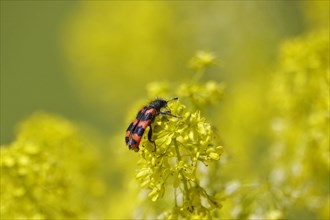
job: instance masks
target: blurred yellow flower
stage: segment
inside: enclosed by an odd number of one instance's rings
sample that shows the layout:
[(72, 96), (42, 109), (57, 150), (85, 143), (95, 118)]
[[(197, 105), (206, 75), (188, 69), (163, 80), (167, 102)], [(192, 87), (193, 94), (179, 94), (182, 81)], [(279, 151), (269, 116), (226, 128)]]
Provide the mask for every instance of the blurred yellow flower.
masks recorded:
[(89, 216), (97, 216), (102, 213), (101, 206), (96, 206), (102, 196), (105, 192), (105, 185), (98, 173), (96, 162), (97, 154), (94, 147), (74, 125), (63, 118), (39, 112), (21, 124), (17, 139), (10, 146), (1, 146), (0, 150), (1, 160), (1, 218), (8, 219), (14, 219), (18, 218), (31, 219), (70, 218), (86, 218)]

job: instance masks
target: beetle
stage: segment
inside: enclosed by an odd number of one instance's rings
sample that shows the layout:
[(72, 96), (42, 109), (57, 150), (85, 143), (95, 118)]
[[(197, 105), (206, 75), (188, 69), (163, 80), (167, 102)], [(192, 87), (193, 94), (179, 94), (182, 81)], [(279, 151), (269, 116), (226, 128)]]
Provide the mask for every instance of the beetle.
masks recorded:
[(137, 152), (139, 151), (139, 145), (143, 135), (147, 127), (149, 126), (148, 139), (150, 142), (154, 144), (156, 149), (155, 141), (152, 140), (152, 130), (151, 125), (152, 123), (159, 114), (166, 115), (179, 118), (180, 116), (173, 115), (170, 110), (161, 111), (161, 109), (167, 107), (168, 102), (179, 99), (177, 98), (179, 97), (175, 97), (169, 100), (159, 99), (153, 100), (155, 101), (150, 102), (148, 106), (144, 106), (138, 113), (136, 117), (132, 123), (129, 126), (126, 131), (125, 137), (125, 141), (128, 146), (129, 149), (134, 151)]

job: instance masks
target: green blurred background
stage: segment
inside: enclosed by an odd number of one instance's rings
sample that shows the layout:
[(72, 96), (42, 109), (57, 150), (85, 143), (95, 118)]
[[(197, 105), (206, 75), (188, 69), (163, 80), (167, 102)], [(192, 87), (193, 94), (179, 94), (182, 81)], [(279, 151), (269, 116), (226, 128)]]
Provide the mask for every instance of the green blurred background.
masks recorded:
[(325, 7), (324, 2), (275, 1), (255, 2), (251, 1), (191, 2), (138, 2), (40, 1), (1, 1), (1, 144), (6, 144), (13, 140), (15, 125), (36, 110), (43, 110), (60, 114), (68, 118), (88, 123), (97, 128), (100, 132), (109, 133), (116, 131), (125, 120), (127, 109), (135, 99), (145, 97), (145, 84), (155, 80), (179, 80), (188, 78), (190, 73), (186, 67), (187, 62), (197, 49), (213, 50), (217, 56), (223, 60), (224, 65), (219, 74), (209, 75), (208, 77), (226, 81), (229, 86), (227, 100), (245, 82), (256, 82), (254, 86), (262, 86), (259, 82), (266, 78), (274, 63), (280, 42), (292, 36), (298, 35), (308, 29), (314, 10)]
[[(72, 216), (84, 216), (96, 212), (95, 216), (129, 218), (141, 198), (137, 196), (139, 188), (134, 180), (134, 175), (137, 155), (127, 151), (123, 138), (125, 129), (136, 113), (136, 107), (147, 99), (146, 87), (151, 82), (170, 82), (173, 88), (190, 80), (194, 71), (188, 68), (189, 61), (198, 50), (212, 51), (217, 57), (217, 64), (209, 69), (202, 79), (225, 82), (226, 90), (222, 102), (205, 113), (207, 120), (218, 129), (224, 144), (225, 154), (220, 161), (222, 169), (213, 171), (214, 178), (218, 178), (213, 185), (216, 191), (222, 192), (233, 183), (242, 183), (241, 191), (224, 202), (224, 208), (219, 211), (224, 218), (248, 218), (259, 212), (266, 216), (296, 218), (316, 218), (329, 216), (329, 157), (329, 129), (329, 103), (326, 91), (329, 87), (328, 67), (329, 1), (122, 1), (1, 1), (1, 93), (0, 144), (10, 146), (2, 148), (7, 170), (18, 171), (11, 161), (19, 160), (30, 169), (32, 178), (28, 183), (38, 191), (42, 202), (47, 195), (41, 190), (45, 185), (56, 184), (45, 175), (45, 181), (36, 186), (34, 176), (40, 173), (33, 169), (41, 164), (47, 175), (49, 160), (31, 159), (31, 164), (24, 162), (26, 147), (31, 154), (30, 142), (43, 149), (41, 155), (50, 153), (61, 167), (50, 167), (58, 173), (60, 186), (67, 176), (65, 172), (78, 175), (75, 180), (81, 188), (63, 187), (73, 200), (67, 203)], [(12, 211), (18, 198), (25, 198), (27, 205), (36, 205), (27, 196), (15, 197), (16, 184), (21, 187), (15, 176), (6, 175), (14, 187), (4, 181), (3, 185), (9, 188), (6, 195), (11, 202), (7, 209), (15, 215), (20, 214), (20, 210)], [(86, 189), (91, 188), (93, 193), (104, 198), (106, 202), (98, 202), (82, 215), (74, 215), (85, 209), (80, 199), (92, 200)], [(15, 132), (19, 123), (38, 110), (62, 116), (36, 115), (23, 124), (17, 138)], [(81, 164), (74, 163), (89, 154), (90, 149), (100, 153), (91, 164), (83, 160)], [(88, 183), (92, 174), (99, 175), (93, 186)], [(49, 204), (61, 204), (66, 207), (57, 196), (54, 203), (51, 196)], [(118, 201), (128, 205), (117, 210)], [(86, 146), (85, 135), (94, 143)], [(256, 182), (258, 187), (243, 187)], [(79, 131), (87, 127), (87, 134)], [(273, 189), (276, 195), (268, 195)]]
[(1, 129), (1, 144), (7, 144), (13, 140), (14, 136), (14, 128), (16, 124), (37, 110), (43, 110), (53, 112), (57, 112), (72, 118), (82, 118), (86, 112), (82, 111), (81, 103), (76, 98), (65, 71), (65, 61), (59, 40), (61, 27), (64, 23), (68, 15), (74, 8), (78, 6), (78, 2), (73, 1), (67, 2), (45, 1), (1, 1)]

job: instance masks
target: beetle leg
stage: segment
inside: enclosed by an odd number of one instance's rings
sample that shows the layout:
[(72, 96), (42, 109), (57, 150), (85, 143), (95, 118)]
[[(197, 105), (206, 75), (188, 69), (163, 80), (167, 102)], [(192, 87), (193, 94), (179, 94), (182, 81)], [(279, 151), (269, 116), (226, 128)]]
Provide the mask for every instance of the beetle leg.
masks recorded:
[(166, 115), (178, 118), (182, 118), (182, 116), (179, 116), (171, 114), (171, 111), (170, 110), (167, 110), (163, 111), (158, 112), (163, 115)]
[(154, 141), (150, 138), (152, 138), (152, 128), (150, 124), (149, 126), (148, 138), (149, 142), (150, 142), (154, 144), (154, 151), (156, 151), (156, 146), (155, 141)]

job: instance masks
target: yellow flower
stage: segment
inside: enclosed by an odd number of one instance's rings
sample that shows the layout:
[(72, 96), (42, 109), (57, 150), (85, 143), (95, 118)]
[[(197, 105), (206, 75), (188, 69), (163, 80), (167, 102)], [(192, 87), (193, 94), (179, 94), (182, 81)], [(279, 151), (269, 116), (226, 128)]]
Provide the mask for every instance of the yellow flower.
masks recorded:
[[(213, 204), (218, 204), (206, 192), (199, 184), (199, 179), (197, 171), (197, 167), (200, 162), (206, 164), (210, 162), (219, 160), (222, 152), (222, 147), (218, 146), (215, 139), (210, 125), (198, 110), (193, 113), (186, 111), (186, 107), (182, 104), (178, 102), (170, 102), (169, 107), (174, 115), (183, 116), (180, 118), (165, 116), (158, 116), (153, 124), (153, 138), (156, 144), (156, 151), (152, 145), (145, 136), (141, 140), (139, 155), (140, 155), (139, 168), (136, 177), (140, 182), (141, 186), (150, 190), (148, 197), (154, 202), (160, 199), (165, 195), (166, 187), (171, 181), (173, 184), (173, 188), (183, 195), (182, 201), (188, 209), (193, 208), (202, 210), (202, 212), (190, 213), (182, 214), (190, 218), (194, 215), (200, 216), (210, 216), (211, 207), (216, 208)], [(203, 198), (206, 198), (209, 209), (203, 207), (199, 201)]]
[(1, 162), (1, 179), (0, 183), (1, 193), (1, 201), (0, 205), (1, 213), (1, 218), (10, 219), (15, 219), (19, 218), (28, 219), (80, 218), (86, 218), (95, 211), (93, 207), (98, 198), (93, 187), (104, 188), (104, 182), (97, 176), (96, 161), (96, 152), (92, 151), (92, 147), (88, 140), (81, 134), (73, 124), (59, 117), (50, 115), (44, 113), (40, 113), (35, 115), (20, 125), (20, 128), (17, 139), (9, 146), (1, 146), (0, 150)]
[(190, 64), (191, 67), (198, 70), (199, 69), (201, 69), (211, 65), (215, 64), (216, 57), (215, 56), (213, 53), (205, 51), (197, 51), (194, 57), (191, 59)]

